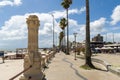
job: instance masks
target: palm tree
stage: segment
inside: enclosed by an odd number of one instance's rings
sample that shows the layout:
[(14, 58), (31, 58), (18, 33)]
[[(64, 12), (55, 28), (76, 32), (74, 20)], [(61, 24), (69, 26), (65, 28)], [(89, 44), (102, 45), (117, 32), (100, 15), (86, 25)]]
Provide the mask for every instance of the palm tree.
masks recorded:
[(66, 8), (67, 20), (67, 54), (69, 54), (69, 33), (68, 26), (69, 28), (68, 21), (68, 9), (72, 3), (72, 0), (62, 0), (64, 1), (60, 4), (62, 5), (65, 10)]
[(67, 20), (64, 18), (63, 17), (60, 21), (60, 23), (59, 23), (62, 30), (64, 30), (67, 25)]
[[(65, 28), (67, 25), (67, 20), (64, 18), (61, 19), (59, 25), (60, 23), (60, 28), (62, 29), (64, 34), (64, 37), (63, 40), (64, 38), (63, 43), (65, 43)], [(62, 46), (62, 50), (65, 51), (65, 46)]]
[(59, 48), (61, 48), (61, 42), (64, 36), (64, 32), (63, 31), (59, 33)]
[(89, 0), (86, 0), (86, 38), (85, 51), (85, 66), (92, 67), (90, 68), (95, 68), (91, 61), (91, 57), (92, 53), (91, 55), (90, 41), (90, 20), (89, 7)]

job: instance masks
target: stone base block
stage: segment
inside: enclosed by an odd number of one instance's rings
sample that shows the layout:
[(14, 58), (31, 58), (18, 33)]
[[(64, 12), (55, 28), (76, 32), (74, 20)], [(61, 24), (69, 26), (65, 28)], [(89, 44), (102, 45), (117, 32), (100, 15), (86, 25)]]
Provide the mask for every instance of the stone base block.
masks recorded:
[(30, 80), (28, 79), (23, 76), (21, 76), (19, 80)]
[(46, 77), (45, 76), (44, 74), (39, 74), (41, 75), (37, 75), (25, 76), (21, 76), (19, 80), (42, 80)]

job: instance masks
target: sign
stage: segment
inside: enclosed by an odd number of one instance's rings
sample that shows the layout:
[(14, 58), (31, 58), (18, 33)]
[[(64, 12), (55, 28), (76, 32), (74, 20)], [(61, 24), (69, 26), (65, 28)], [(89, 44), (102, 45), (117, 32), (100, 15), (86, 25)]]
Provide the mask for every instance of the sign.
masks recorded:
[(4, 51), (0, 51), (0, 57), (4, 56)]

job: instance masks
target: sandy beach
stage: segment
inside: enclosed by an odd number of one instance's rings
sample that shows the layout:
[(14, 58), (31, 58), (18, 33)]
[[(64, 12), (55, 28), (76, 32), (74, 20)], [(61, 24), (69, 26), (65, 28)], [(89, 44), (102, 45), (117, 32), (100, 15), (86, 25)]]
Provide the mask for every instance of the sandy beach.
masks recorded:
[[(8, 80), (12, 77), (19, 73), (19, 72), (23, 70), (23, 59), (13, 60), (5, 60), (5, 63), (2, 63), (2, 59), (0, 57), (0, 70), (1, 68), (0, 73), (0, 80)], [(19, 77), (14, 80), (18, 80), (18, 79), (20, 76)]]

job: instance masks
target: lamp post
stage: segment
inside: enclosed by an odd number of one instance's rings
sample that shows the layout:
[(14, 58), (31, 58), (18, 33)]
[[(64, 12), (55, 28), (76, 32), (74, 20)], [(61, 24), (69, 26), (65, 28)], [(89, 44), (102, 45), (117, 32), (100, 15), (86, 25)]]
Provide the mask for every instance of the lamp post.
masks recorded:
[(114, 32), (113, 34), (113, 45), (114, 43)]
[(56, 34), (56, 47), (57, 45), (57, 39), (58, 35), (57, 37), (57, 31)]
[(107, 32), (106, 34), (106, 45), (107, 43)]
[(75, 56), (74, 60), (76, 60), (76, 39), (77, 33), (73, 33), (75, 40)]
[(55, 47), (54, 42), (54, 15), (52, 13), (51, 15), (53, 18), (53, 49)]

